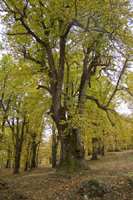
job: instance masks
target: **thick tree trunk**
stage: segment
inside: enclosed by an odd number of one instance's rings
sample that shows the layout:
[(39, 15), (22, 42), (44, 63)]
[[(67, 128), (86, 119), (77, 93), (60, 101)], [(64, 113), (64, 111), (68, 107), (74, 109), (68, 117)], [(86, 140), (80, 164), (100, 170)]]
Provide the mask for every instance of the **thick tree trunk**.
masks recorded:
[(64, 139), (66, 139), (62, 136), (60, 136), (60, 149), (61, 147), (60, 152), (60, 161), (61, 163), (64, 159), (66, 154), (65, 151), (66, 151), (65, 148), (65, 143)]
[(63, 147), (62, 150), (62, 154), (59, 166), (58, 167), (59, 170), (61, 170), (65, 171), (69, 173), (74, 173), (72, 172), (78, 171), (84, 168), (84, 151), (83, 147), (79, 144), (78, 139), (76, 134), (76, 130), (74, 130), (73, 133), (67, 134), (61, 141), (61, 143), (64, 143), (60, 145)]
[(65, 171), (69, 173), (74, 173), (72, 172), (77, 171), (85, 168), (84, 155), (84, 150), (82, 146), (81, 145), (81, 129), (80, 127), (76, 129), (71, 129), (67, 123), (62, 124), (60, 123), (63, 119), (63, 121), (67, 121), (63, 108), (60, 109), (59, 115), (53, 116), (53, 118), (56, 124), (56, 128), (57, 127), (60, 140), (61, 149), (60, 154), (60, 162), (57, 168), (57, 170), (61, 170)]

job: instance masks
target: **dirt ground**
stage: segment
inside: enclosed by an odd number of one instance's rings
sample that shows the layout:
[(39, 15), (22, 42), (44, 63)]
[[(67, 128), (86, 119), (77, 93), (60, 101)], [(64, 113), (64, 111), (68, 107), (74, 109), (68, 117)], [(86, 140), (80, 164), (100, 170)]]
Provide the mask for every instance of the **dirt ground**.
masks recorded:
[(33, 170), (24, 172), (22, 167), (20, 170), (20, 174), (16, 175), (12, 174), (12, 169), (5, 169), (1, 170), (0, 175), (0, 180), (5, 182), (5, 187), (0, 189), (0, 200), (21, 200), (19, 199), (26, 200), (87, 200), (86, 196), (80, 192), (84, 182), (89, 181), (93, 179), (98, 180), (102, 184), (106, 184), (107, 193), (102, 197), (89, 198), (89, 200), (132, 200), (133, 198), (133, 150), (129, 151), (108, 153), (107, 152), (105, 157), (100, 157), (99, 160), (94, 161), (90, 160), (90, 156), (86, 158), (90, 169), (84, 172), (76, 173), (71, 177), (68, 175), (61, 174), (57, 174), (55, 169), (52, 169), (50, 165), (41, 165), (37, 168)]

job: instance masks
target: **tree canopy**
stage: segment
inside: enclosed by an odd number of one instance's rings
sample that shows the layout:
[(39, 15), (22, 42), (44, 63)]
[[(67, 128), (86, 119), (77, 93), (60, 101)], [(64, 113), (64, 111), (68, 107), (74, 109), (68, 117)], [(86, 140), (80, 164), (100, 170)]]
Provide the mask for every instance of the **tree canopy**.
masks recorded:
[[(44, 112), (51, 115), (56, 125), (61, 144), (61, 159), (60, 166), (66, 167), (72, 165), (72, 172), (80, 168), (84, 168), (84, 153), (81, 144), (82, 125), (84, 120), (84, 112), (87, 108), (91, 114), (93, 105), (87, 101), (93, 101), (97, 107), (101, 109), (106, 113), (108, 118), (113, 126), (116, 119), (113, 119), (112, 114), (116, 114), (115, 109), (115, 103), (114, 99), (119, 92), (123, 91), (132, 96), (130, 85), (128, 86), (127, 76), (131, 65), (131, 48), (132, 44), (131, 29), (131, 2), (128, 0), (82, 0), (60, 1), (52, 0), (48, 1), (40, 0), (21, 0), (17, 1), (9, 0), (1, 0), (0, 5), (0, 10), (5, 14), (1, 16), (6, 26), (7, 45), (17, 66), (20, 63), (24, 63), (24, 68), (19, 68), (26, 76), (27, 72), (35, 77), (33, 80), (37, 91), (34, 91), (35, 94), (43, 91), (41, 98), (44, 95), (43, 101), (48, 103), (48, 107)], [(19, 81), (18, 86), (22, 85)], [(26, 85), (29, 83), (26, 79)]]

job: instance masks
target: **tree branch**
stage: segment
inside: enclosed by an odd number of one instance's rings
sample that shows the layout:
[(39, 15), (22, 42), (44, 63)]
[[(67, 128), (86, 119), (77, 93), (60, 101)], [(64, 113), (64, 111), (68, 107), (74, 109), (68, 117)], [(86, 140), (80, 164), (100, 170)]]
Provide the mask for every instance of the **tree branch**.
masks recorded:
[(38, 89), (42, 88), (46, 90), (51, 94), (51, 92), (50, 88), (47, 87), (42, 85), (38, 85), (37, 89)]
[(73, 25), (84, 29), (84, 28), (83, 24), (78, 21), (79, 20), (73, 19)]
[(29, 50), (27, 54), (25, 46), (23, 51), (22, 51), (24, 55), (24, 59), (25, 58), (34, 62), (37, 64), (40, 64), (43, 68), (44, 65), (47, 66), (45, 61), (43, 60), (41, 61), (36, 59), (30, 55)]
[(111, 102), (111, 101), (116, 93), (118, 89), (119, 83), (123, 74), (126, 67), (126, 65), (128, 61), (127, 57), (126, 59), (121, 72), (117, 81), (117, 83), (113, 93), (112, 94), (106, 106), (107, 108)]
[(64, 35), (62, 35), (66, 38), (70, 30), (73, 25), (73, 19), (68, 25), (67, 29)]
[(108, 118), (112, 125), (113, 127), (115, 124), (115, 122), (114, 124), (109, 115), (109, 114), (108, 110), (106, 110), (106, 113)]
[(28, 35), (30, 33), (26, 32), (24, 33), (7, 33), (5, 34), (11, 36), (22, 35)]
[(117, 91), (122, 90), (123, 90), (129, 93), (130, 96), (133, 97), (133, 92), (132, 94), (129, 90), (129, 88), (123, 87), (124, 88), (117, 89)]
[(98, 108), (102, 108), (100, 109), (107, 111), (107, 107), (102, 105), (103, 104), (100, 104), (98, 99), (92, 96), (90, 96), (86, 95), (86, 99), (92, 100), (95, 101), (96, 105), (97, 103)]
[(104, 106), (101, 104), (100, 103), (98, 99), (92, 96), (90, 96), (86, 95), (86, 99), (92, 100), (95, 101), (96, 105), (97, 103), (98, 108), (99, 108), (105, 111), (110, 122), (111, 122), (112, 126), (114, 126), (115, 125), (111, 119), (109, 115), (109, 112), (107, 111), (112, 110), (106, 107), (108, 106)]

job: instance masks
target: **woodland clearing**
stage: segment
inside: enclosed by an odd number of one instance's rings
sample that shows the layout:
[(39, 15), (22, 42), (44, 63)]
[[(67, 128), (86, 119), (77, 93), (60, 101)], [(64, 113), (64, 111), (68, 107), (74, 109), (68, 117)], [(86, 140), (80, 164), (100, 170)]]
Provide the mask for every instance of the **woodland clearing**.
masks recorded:
[(13, 169), (2, 169), (0, 173), (0, 180), (4, 182), (4, 186), (0, 188), (0, 200), (21, 200), (19, 199), (26, 200), (82, 200), (87, 199), (85, 195), (81, 194), (81, 189), (84, 182), (89, 181), (94, 179), (99, 181), (99, 183), (107, 185), (106, 186), (107, 193), (102, 197), (89, 198), (89, 200), (97, 199), (99, 200), (103, 199), (104, 200), (132, 200), (133, 196), (133, 192), (132, 188), (133, 184), (133, 150), (117, 152), (110, 152), (106, 153), (106, 156), (102, 157), (98, 160), (94, 161), (90, 160), (90, 157), (87, 157), (86, 159), (90, 169), (84, 172), (77, 172), (72, 176), (61, 174), (63, 173), (57, 174), (56, 170), (51, 168), (51, 165), (41, 165), (37, 168), (33, 170), (26, 172), (25, 173), (21, 167), (20, 174), (12, 174)]

